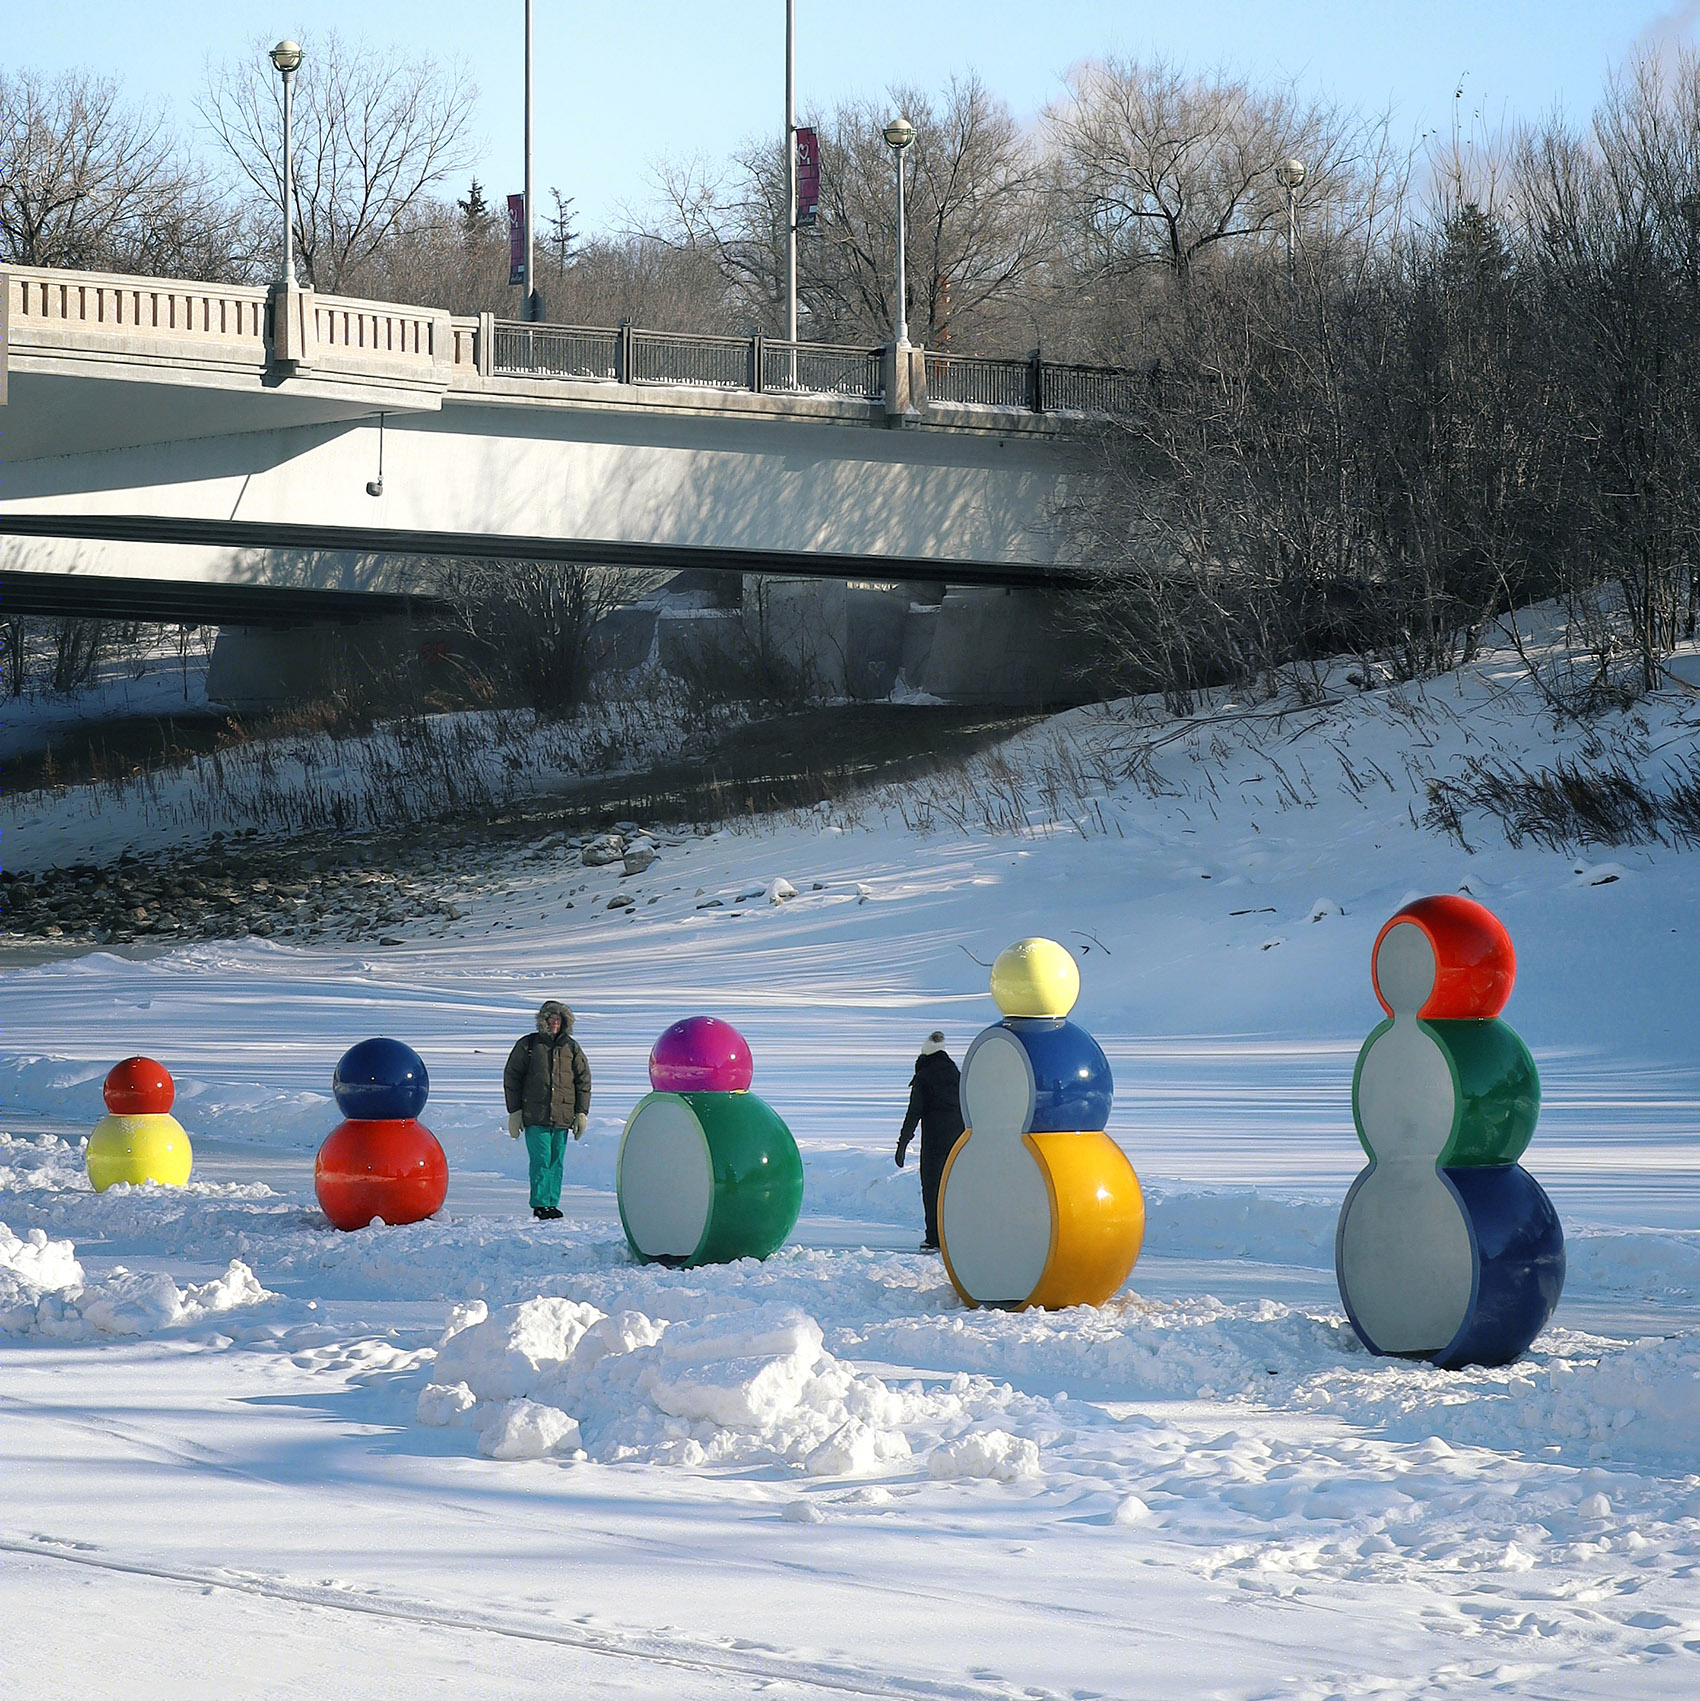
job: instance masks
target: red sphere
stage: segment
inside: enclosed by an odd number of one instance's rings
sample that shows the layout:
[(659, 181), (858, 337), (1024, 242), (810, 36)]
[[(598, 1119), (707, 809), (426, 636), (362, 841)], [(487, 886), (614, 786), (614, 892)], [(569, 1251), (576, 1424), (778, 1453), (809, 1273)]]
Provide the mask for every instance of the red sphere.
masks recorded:
[(662, 1034), (651, 1049), (649, 1069), (652, 1088), (659, 1092), (741, 1092), (749, 1089), (753, 1074), (753, 1061), (747, 1043), (733, 1026), (714, 1017), (697, 1016), (677, 1021)]
[[(1417, 1014), (1424, 1019), (1486, 1019), (1498, 1016), (1511, 996), (1516, 970), (1515, 953), (1507, 929), (1488, 908), (1459, 894), (1442, 894), (1418, 899), (1399, 910), (1382, 929), (1372, 950), (1372, 974), (1383, 936), (1398, 923), (1415, 923), (1427, 936), (1434, 953), (1436, 972), (1433, 988)], [(1393, 1012), (1377, 982), (1376, 995), (1390, 1016)]]
[(412, 1118), (387, 1120), (345, 1120), (335, 1128), (320, 1147), (315, 1166), (315, 1192), (326, 1217), (340, 1230), (362, 1229), (377, 1218), (392, 1226), (420, 1221), (438, 1211), (447, 1195), (448, 1167), (444, 1151), (430, 1130)]
[(164, 1114), (172, 1110), (175, 1094), (173, 1078), (160, 1063), (138, 1054), (115, 1065), (106, 1077), (103, 1092), (108, 1110), (115, 1115)]

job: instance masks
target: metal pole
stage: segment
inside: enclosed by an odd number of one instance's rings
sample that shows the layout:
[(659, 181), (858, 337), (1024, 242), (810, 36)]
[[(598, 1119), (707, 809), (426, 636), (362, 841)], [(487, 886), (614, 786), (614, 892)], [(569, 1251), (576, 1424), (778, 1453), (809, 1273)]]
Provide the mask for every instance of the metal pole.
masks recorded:
[(529, 322), (536, 320), (538, 299), (534, 279), (533, 155), (533, 86), (532, 7), (531, 0), (524, 1), (524, 172), (523, 191), (525, 230), (525, 249), (524, 272), (525, 302), (523, 317)]
[(294, 288), (296, 283), (294, 260), (292, 214), (293, 207), (292, 132), (292, 93), (293, 69), (281, 72), (283, 83), (283, 196), (284, 252), (281, 281), (286, 288)]
[(900, 347), (908, 346), (908, 332), (906, 314), (906, 269), (903, 148), (894, 149), (897, 171), (897, 295), (896, 344)]
[(785, 90), (786, 116), (785, 141), (788, 166), (786, 293), (786, 339), (793, 344), (797, 341), (797, 210), (798, 178), (795, 113), (795, 0), (786, 0)]
[(1296, 187), (1289, 183), (1287, 190), (1288, 223), (1287, 244), (1287, 252), (1289, 279), (1289, 289), (1293, 287), (1296, 279), (1295, 260), (1296, 226)]

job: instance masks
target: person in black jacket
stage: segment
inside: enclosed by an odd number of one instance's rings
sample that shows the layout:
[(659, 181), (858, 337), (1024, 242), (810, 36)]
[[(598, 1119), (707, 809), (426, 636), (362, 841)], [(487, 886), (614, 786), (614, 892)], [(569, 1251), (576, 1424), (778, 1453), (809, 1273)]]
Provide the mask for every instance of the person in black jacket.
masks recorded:
[(965, 1129), (960, 1106), (960, 1075), (957, 1067), (946, 1051), (943, 1031), (933, 1031), (923, 1043), (912, 1080), (909, 1103), (896, 1146), (896, 1165), (901, 1168), (918, 1124), (921, 1132), (920, 1170), (925, 1218), (924, 1252), (939, 1250), (938, 1197), (943, 1173), (951, 1151)]

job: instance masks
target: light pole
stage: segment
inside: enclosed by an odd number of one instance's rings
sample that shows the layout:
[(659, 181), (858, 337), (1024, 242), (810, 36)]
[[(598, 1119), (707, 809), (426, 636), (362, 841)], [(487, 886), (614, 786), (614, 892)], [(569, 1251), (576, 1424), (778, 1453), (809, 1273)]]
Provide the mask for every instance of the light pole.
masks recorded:
[(1306, 166), (1297, 158), (1287, 158), (1275, 168), (1276, 179), (1285, 190), (1287, 205), (1287, 256), (1290, 288), (1293, 284), (1295, 276), (1296, 214), (1296, 192), (1305, 179)]
[(533, 148), (533, 94), (532, 9), (531, 0), (524, 0), (524, 151), (523, 190), (525, 229), (524, 287), (525, 291), (523, 318), (528, 322), (537, 321), (539, 300), (534, 281)]
[(904, 117), (899, 116), (884, 126), (883, 135), (888, 146), (893, 150), (897, 174), (897, 289), (895, 343), (900, 348), (907, 348), (905, 223), (903, 154), (916, 139), (916, 128)]
[[(786, 297), (786, 340), (794, 345), (797, 339), (797, 212), (798, 190), (797, 140), (795, 118), (795, 0), (786, 0), (785, 94), (786, 112), (785, 141), (788, 166)], [(794, 370), (795, 354), (794, 347), (791, 355)]]
[(283, 80), (283, 127), (282, 200), (284, 235), (283, 259), (279, 283), (285, 291), (297, 288), (294, 264), (292, 215), (293, 209), (292, 124), (292, 82), (304, 55), (298, 43), (287, 39), (279, 41), (270, 51), (269, 58)]

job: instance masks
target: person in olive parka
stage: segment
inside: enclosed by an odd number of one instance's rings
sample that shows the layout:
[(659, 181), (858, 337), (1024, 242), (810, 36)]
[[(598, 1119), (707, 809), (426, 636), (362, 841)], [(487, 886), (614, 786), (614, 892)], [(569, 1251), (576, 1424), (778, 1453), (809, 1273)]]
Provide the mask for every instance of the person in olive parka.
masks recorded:
[(960, 1076), (958, 1068), (944, 1049), (945, 1037), (942, 1031), (933, 1031), (923, 1043), (912, 1080), (909, 1103), (896, 1146), (896, 1164), (901, 1169), (917, 1125), (921, 1132), (920, 1169), (925, 1220), (924, 1252), (939, 1249), (938, 1198), (944, 1169), (953, 1147), (965, 1129), (960, 1106)]
[(546, 999), (537, 1013), (534, 1033), (521, 1036), (513, 1048), (504, 1069), (503, 1083), (510, 1136), (525, 1138), (529, 1160), (531, 1209), (537, 1219), (558, 1219), (566, 1136), (583, 1138), (591, 1096), (591, 1074), (585, 1054), (573, 1036), (574, 1013), (562, 1002)]

